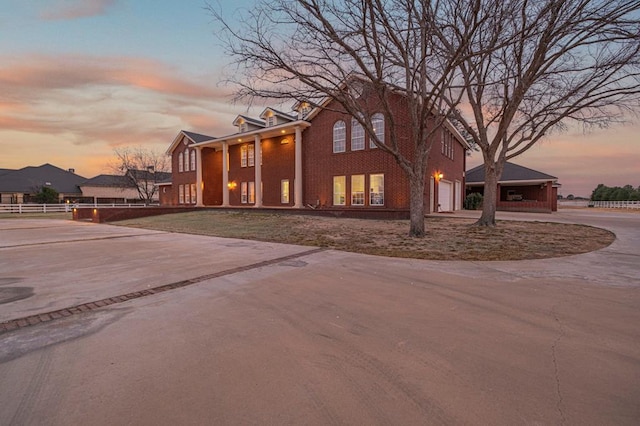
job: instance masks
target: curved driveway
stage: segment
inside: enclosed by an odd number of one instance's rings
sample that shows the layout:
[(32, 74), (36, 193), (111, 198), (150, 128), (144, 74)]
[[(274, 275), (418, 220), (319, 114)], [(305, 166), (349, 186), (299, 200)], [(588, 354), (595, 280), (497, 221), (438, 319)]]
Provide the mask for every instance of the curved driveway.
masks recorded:
[(443, 262), (385, 258), (332, 251), (313, 252), (304, 247), (138, 230), (106, 225), (36, 220), (0, 220), (0, 304), (0, 322), (192, 279), (190, 285), (0, 334), (0, 424), (283, 424), (465, 424), (634, 425), (640, 423), (640, 214), (583, 210), (564, 210), (554, 215), (498, 214), (505, 218), (578, 222), (612, 229), (618, 237), (612, 245), (597, 252), (555, 259), (518, 262)]

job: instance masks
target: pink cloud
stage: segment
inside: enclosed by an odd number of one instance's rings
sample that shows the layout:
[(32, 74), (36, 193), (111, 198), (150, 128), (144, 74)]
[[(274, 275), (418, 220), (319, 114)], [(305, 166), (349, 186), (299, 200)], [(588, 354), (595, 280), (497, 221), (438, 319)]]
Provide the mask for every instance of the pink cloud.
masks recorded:
[(40, 18), (44, 20), (69, 20), (106, 14), (109, 8), (116, 4), (117, 0), (57, 0), (48, 5), (48, 8), (40, 13)]

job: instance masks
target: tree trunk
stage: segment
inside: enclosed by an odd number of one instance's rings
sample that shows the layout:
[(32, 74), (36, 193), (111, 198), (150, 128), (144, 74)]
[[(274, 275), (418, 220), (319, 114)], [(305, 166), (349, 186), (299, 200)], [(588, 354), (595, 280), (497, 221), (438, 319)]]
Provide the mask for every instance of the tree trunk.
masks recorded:
[(485, 164), (485, 170), (484, 191), (482, 212), (481, 216), (475, 224), (478, 226), (495, 227), (496, 225), (495, 217), (498, 197), (497, 190), (498, 178), (494, 164)]
[(409, 236), (421, 238), (425, 236), (425, 220), (424, 216), (425, 214), (424, 197), (425, 179), (424, 174), (416, 176), (412, 176), (409, 178), (410, 192), (410, 227)]

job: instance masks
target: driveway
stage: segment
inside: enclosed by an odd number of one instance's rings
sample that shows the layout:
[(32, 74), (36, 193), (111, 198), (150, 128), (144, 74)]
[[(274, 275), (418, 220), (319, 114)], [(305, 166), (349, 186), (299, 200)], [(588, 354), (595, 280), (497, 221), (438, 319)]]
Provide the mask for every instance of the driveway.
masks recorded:
[(612, 245), (597, 252), (555, 259), (518, 262), (444, 262), (385, 258), (304, 247), (168, 233), (75, 222), (36, 220), (0, 220), (0, 309), (0, 322), (35, 317), (42, 313), (65, 312), (69, 315), (0, 333), (0, 424), (238, 424), (519, 424), (634, 425), (640, 423), (640, 214), (566, 209), (553, 215), (499, 214), (503, 219), (548, 220), (584, 223), (611, 229), (618, 237)]

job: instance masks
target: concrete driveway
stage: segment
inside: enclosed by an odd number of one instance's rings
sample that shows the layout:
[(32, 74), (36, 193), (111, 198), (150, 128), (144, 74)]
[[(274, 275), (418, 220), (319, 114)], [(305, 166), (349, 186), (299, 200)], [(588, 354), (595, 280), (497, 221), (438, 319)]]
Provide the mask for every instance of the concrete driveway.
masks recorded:
[(44, 316), (33, 324), (0, 333), (0, 425), (135, 424), (517, 424), (636, 425), (640, 420), (640, 214), (566, 209), (553, 215), (499, 215), (505, 219), (548, 220), (584, 223), (609, 228), (619, 236), (611, 246), (597, 252), (563, 258), (520, 262), (443, 262), (385, 258), (295, 246), (157, 232), (86, 223), (39, 220), (0, 220), (0, 323)]

